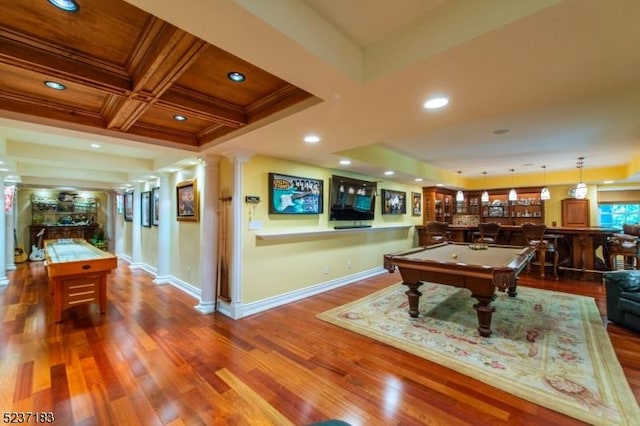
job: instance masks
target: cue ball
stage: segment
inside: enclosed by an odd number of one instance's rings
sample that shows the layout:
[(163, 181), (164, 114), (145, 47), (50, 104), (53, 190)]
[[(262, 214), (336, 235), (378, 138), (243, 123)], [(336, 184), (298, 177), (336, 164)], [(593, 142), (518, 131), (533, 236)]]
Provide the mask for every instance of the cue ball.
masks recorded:
[(458, 255), (454, 253), (450, 256), (454, 259), (455, 259), (459, 256)]

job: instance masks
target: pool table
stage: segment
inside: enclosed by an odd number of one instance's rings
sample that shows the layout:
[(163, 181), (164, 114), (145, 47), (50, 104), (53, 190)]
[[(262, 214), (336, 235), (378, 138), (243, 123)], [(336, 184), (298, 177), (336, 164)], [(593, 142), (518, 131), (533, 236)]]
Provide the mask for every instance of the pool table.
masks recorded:
[(478, 319), (478, 331), (482, 337), (490, 337), (492, 315), (495, 310), (491, 303), (495, 298), (496, 288), (507, 293), (512, 297), (516, 296), (518, 274), (525, 269), (535, 254), (535, 249), (528, 247), (497, 245), (483, 245), (480, 249), (472, 244), (466, 243), (445, 242), (437, 245), (416, 248), (403, 252), (384, 255), (384, 265), (390, 272), (399, 269), (403, 282), (409, 289), (405, 293), (408, 297), (410, 317), (418, 317), (419, 313), (418, 307), (421, 294), (419, 288), (424, 281), (444, 284), (469, 289), (477, 302), (474, 306)]
[(99, 303), (101, 313), (106, 313), (106, 294), (107, 276), (111, 270), (117, 268), (117, 256), (101, 250), (93, 246), (83, 239), (45, 240), (44, 247), (46, 264), (50, 287), (54, 304), (54, 320), (59, 323), (62, 319), (62, 312), (67, 308), (81, 304)]

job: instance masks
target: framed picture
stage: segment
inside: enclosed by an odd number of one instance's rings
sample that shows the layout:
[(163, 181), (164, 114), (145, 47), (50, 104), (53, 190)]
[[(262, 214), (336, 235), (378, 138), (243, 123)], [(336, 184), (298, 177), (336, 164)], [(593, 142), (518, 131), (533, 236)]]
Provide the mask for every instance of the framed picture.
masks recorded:
[(141, 225), (147, 227), (151, 227), (151, 205), (150, 201), (151, 197), (151, 191), (146, 191), (141, 193)]
[(269, 214), (319, 214), (323, 212), (323, 180), (272, 173), (268, 173), (269, 197)]
[(197, 222), (199, 219), (199, 203), (196, 178), (188, 181), (179, 182), (176, 186), (177, 218), (178, 221), (193, 221)]
[(421, 216), (421, 204), (422, 194), (417, 192), (413, 192), (411, 193), (412, 199), (412, 216)]
[(382, 201), (382, 214), (406, 214), (406, 193), (392, 190), (381, 189)]
[(160, 199), (159, 191), (159, 187), (152, 188), (151, 205), (151, 221), (153, 226), (159, 226), (159, 197)]
[(124, 217), (125, 221), (132, 221), (133, 219), (133, 197), (134, 193), (135, 192), (131, 191), (124, 194)]
[(504, 215), (504, 207), (502, 206), (489, 206), (488, 215), (490, 217), (503, 217)]

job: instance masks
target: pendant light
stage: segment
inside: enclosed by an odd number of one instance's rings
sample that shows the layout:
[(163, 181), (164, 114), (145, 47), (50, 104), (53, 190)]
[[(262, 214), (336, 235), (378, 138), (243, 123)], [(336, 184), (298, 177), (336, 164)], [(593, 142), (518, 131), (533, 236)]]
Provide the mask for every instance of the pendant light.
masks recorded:
[(517, 201), (518, 198), (517, 193), (515, 189), (514, 182), (514, 173), (515, 169), (510, 169), (510, 170), (512, 174), (512, 189), (509, 191), (508, 198), (509, 201)]
[(485, 189), (482, 193), (481, 196), (481, 202), (486, 203), (490, 202), (489, 201), (489, 194), (487, 190), (486, 189), (486, 176), (487, 172), (483, 170), (482, 175), (483, 173), (483, 178)]
[(543, 187), (540, 194), (540, 199), (543, 200), (548, 200), (552, 197), (550, 197), (550, 192), (547, 186), (546, 185), (546, 165), (542, 165), (543, 173)]
[(456, 194), (456, 201), (459, 202), (463, 202), (464, 200), (464, 194), (460, 187), (460, 180), (461, 170), (457, 171), (459, 177), (458, 178), (458, 186), (459, 188)]
[(578, 199), (585, 199), (587, 195), (588, 190), (586, 184), (583, 182), (582, 177), (582, 170), (584, 163), (584, 157), (579, 157), (577, 163), (576, 167), (579, 169), (580, 177), (579, 183), (577, 185), (575, 191), (575, 198)]

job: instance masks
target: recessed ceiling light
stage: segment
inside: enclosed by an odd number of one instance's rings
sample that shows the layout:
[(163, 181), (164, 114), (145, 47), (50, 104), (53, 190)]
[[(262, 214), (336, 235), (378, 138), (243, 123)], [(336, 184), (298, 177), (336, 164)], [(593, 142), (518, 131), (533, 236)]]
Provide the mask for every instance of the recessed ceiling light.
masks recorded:
[(245, 75), (239, 72), (235, 71), (231, 72), (230, 71), (227, 75), (228, 78), (234, 82), (241, 83), (239, 82), (244, 82), (246, 79)]
[(101, 145), (96, 143), (92, 143), (90, 146), (93, 148), (100, 148), (101, 146)]
[(415, 178), (414, 181), (417, 182), (421, 182), (424, 180), (421, 178)]
[(351, 163), (351, 161), (349, 160), (341, 160), (339, 163), (342, 165), (350, 165)]
[(318, 143), (321, 139), (319, 136), (315, 135), (306, 135), (303, 140), (308, 143)]
[(79, 6), (76, 1), (72, 0), (48, 0), (49, 3), (58, 8), (64, 11), (71, 12), (78, 12), (79, 8)]
[(7, 168), (0, 168), (0, 172), (7, 172), (10, 170)]
[(384, 174), (388, 176), (393, 175), (394, 175), (394, 172), (392, 171), (385, 171)]
[(52, 89), (59, 90), (65, 90), (66, 88), (66, 86), (60, 83), (53, 81), (44, 81), (44, 84), (48, 87)]
[(615, 182), (612, 180), (606, 180), (602, 182), (605, 184), (611, 184)]
[(173, 116), (174, 120), (177, 121), (182, 122), (187, 120), (187, 117), (183, 115), (178, 115), (178, 114)]
[(437, 97), (427, 100), (423, 105), (425, 109), (436, 109), (441, 108), (447, 105), (449, 102), (448, 98), (441, 97)]

